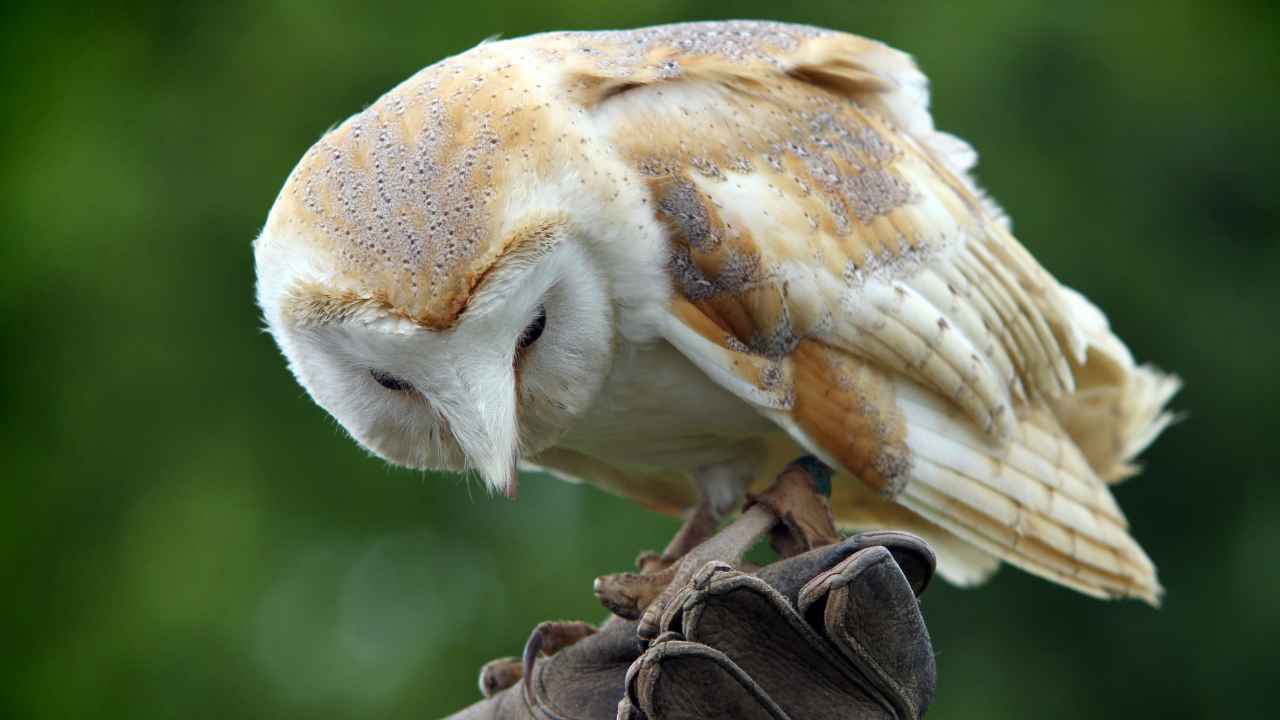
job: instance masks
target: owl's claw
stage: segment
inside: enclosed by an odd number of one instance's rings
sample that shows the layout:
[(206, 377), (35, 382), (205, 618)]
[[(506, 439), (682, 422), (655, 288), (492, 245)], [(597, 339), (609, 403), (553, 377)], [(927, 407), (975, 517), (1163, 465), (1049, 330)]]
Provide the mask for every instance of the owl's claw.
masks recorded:
[(752, 546), (778, 521), (767, 507), (758, 504), (750, 507), (736, 520), (714, 536), (691, 551), (676, 565), (671, 568), (674, 572), (663, 588), (644, 609), (636, 632), (643, 640), (652, 640), (658, 635), (660, 619), (678, 590), (684, 587), (703, 566), (711, 562), (719, 562), (734, 566), (740, 564), (744, 554)]
[(740, 566), (744, 553), (766, 533), (771, 533), (771, 545), (784, 558), (840, 540), (825, 497), (830, 491), (830, 470), (811, 458), (803, 458), (787, 467), (764, 493), (749, 497), (747, 507), (739, 518), (718, 533), (700, 542), (708, 527), (714, 528), (714, 514), (701, 506), (660, 557), (652, 553), (642, 554), (637, 561), (642, 573), (623, 573), (596, 578), (595, 589), (596, 595), (611, 612), (628, 619), (640, 618), (638, 633), (642, 639), (651, 639), (656, 635), (661, 616), (674, 597), (673, 588), (683, 587), (697, 571), (709, 562), (722, 562)]
[(647, 573), (619, 573), (598, 577), (595, 581), (593, 589), (600, 602), (612, 613), (627, 620), (638, 620), (646, 608), (650, 606), (669, 585), (676, 576), (680, 564), (669, 564), (660, 569)]
[(705, 498), (695, 508), (693, 512), (685, 521), (661, 554), (650, 551), (641, 552), (634, 563), (643, 575), (656, 574), (667, 568), (676, 564), (693, 549), (714, 535), (718, 525), (724, 514), (717, 511), (711, 500)]
[(595, 580), (593, 589), (600, 602), (612, 613), (627, 620), (638, 620), (642, 613), (673, 579), (681, 559), (694, 549), (713, 536), (720, 518), (709, 500), (704, 499), (680, 528), (661, 554), (650, 551), (641, 552), (635, 562), (638, 573), (620, 573), (602, 576)]

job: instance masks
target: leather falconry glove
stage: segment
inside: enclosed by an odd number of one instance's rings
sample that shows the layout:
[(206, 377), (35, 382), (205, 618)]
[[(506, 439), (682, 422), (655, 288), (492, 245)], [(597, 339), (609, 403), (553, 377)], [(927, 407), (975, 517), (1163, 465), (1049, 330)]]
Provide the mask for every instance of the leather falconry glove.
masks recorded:
[(934, 571), (935, 555), (921, 539), (898, 531), (862, 534), (779, 561), (748, 575), (718, 560), (706, 563), (676, 590), (658, 618), (657, 636), (648, 644), (637, 638), (638, 623), (614, 617), (598, 631), (583, 623), (543, 623), (533, 632), (523, 660), (495, 660), (481, 672), (481, 684), (489, 698), (451, 717), (460, 720), (588, 719), (669, 720), (688, 718), (915, 718), (923, 714), (933, 696), (937, 676), (933, 653), (917, 599)]

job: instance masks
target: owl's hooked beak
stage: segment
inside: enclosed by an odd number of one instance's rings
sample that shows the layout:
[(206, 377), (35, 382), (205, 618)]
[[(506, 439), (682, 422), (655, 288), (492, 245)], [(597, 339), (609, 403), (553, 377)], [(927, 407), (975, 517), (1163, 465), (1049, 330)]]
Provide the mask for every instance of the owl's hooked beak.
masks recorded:
[(443, 410), (453, 434), (471, 467), (475, 469), (490, 488), (514, 500), (518, 491), (517, 463), (519, 451), (519, 436), (516, 406), (515, 375), (509, 359), (497, 358), (461, 365), (457, 370), (461, 402)]

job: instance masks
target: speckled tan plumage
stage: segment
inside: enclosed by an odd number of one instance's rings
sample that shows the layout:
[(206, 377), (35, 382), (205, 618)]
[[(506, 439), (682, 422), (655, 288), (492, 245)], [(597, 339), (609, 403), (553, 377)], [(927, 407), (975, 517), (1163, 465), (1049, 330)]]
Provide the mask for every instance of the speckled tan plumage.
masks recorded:
[[(1094, 306), (1050, 276), (1012, 236), (1006, 219), (967, 176), (977, 157), (962, 141), (934, 130), (924, 78), (907, 56), (871, 40), (815, 28), (757, 23), (712, 23), (599, 33), (559, 33), (488, 44), (424, 70), (329, 134), (308, 153), (282, 192), (271, 235), (304, 235), (336, 260), (343, 290), (295, 288), (295, 310), (304, 317), (327, 317), (357, 303), (374, 303), (425, 328), (450, 328), (467, 306), (473, 290), (516, 236), (503, 209), (548, 177), (574, 178), (593, 203), (636, 195), (666, 229), (671, 295), (661, 334), (714, 380), (775, 422), (797, 444), (862, 482), (836, 489), (836, 512), (847, 524), (904, 526), (956, 537), (985, 553), (1091, 595), (1157, 600), (1161, 591), (1152, 564), (1133, 539), (1107, 484), (1133, 472), (1131, 460), (1170, 420), (1163, 409), (1177, 382), (1135, 363)], [(684, 505), (668, 475), (628, 480), (624, 471), (564, 449), (551, 449), (538, 462), (566, 474), (584, 476), (663, 510)]]
[[(1126, 531), (1127, 525), (1104, 483), (1136, 449), (1133, 425), (1095, 411), (1089, 421), (1078, 417), (1077, 375), (1093, 378), (1104, 365), (1114, 370), (1101, 384), (1117, 412), (1141, 416), (1139, 433), (1153, 432), (1173, 382), (1134, 366), (1104, 327), (1087, 328), (1060, 287), (1009, 234), (1006, 222), (965, 175), (975, 157), (960, 141), (934, 131), (925, 106), (924, 79), (903, 56), (874, 42), (839, 34), (761, 39), (762, 57), (667, 55), (657, 67), (679, 66), (683, 86), (668, 87), (659, 72), (628, 73), (627, 108), (614, 107), (614, 140), (650, 182), (658, 210), (672, 228), (675, 317), (698, 333), (682, 347), (736, 373), (804, 444), (931, 522), (1018, 566), (1092, 594), (1158, 597), (1152, 564)], [(1115, 442), (1084, 441), (1085, 434), (1109, 433)], [(603, 75), (587, 64), (584, 76)]]

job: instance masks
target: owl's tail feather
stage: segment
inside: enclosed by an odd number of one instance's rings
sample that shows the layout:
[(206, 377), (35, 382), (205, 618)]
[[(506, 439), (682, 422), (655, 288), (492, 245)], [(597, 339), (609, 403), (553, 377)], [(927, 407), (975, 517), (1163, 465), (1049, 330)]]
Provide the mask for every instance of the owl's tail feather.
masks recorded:
[(849, 531), (878, 530), (889, 528), (913, 533), (926, 540), (936, 553), (938, 574), (948, 582), (961, 587), (977, 586), (988, 580), (999, 567), (1000, 559), (921, 516), (871, 488), (857, 478), (848, 477), (845, 482), (833, 482), (832, 509), (835, 521), (841, 529)]
[(1076, 291), (1063, 287), (1062, 292), (1070, 316), (1085, 341), (1084, 357), (1073, 360), (1076, 392), (1056, 398), (1053, 409), (1063, 427), (1087, 459), (1098, 476), (1111, 484), (1137, 474), (1140, 467), (1132, 460), (1177, 418), (1167, 408), (1167, 404), (1182, 384), (1178, 378), (1147, 365), (1136, 365), (1127, 347), (1112, 333), (1103, 313)]
[(1050, 411), (1022, 407), (1014, 437), (1006, 444), (994, 441), (977, 430), (948, 403), (905, 380), (897, 384), (899, 406), (907, 423), (907, 439), (914, 459), (910, 477), (897, 501), (932, 523), (981, 550), (1029, 572), (1098, 598), (1135, 597), (1156, 605), (1162, 592), (1153, 564), (1129, 534), (1126, 521), (1106, 486)]

